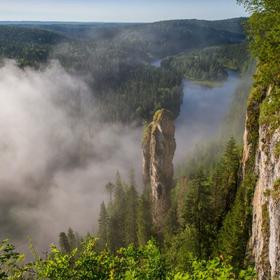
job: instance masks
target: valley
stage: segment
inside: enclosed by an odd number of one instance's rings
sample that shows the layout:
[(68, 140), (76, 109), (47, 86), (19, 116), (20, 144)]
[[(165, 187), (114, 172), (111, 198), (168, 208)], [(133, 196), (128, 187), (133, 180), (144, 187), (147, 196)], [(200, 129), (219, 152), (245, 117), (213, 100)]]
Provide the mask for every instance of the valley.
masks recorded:
[[(233, 4), (244, 7), (248, 16), (223, 19), (174, 19), (166, 16), (161, 20), (137, 22), (131, 21), (96, 22), (44, 20), (17, 21), (12, 19), (0, 21), (0, 263), (0, 279), (13, 280), (196, 280), (275, 280), (280, 277), (279, 200), (280, 161), (279, 44), (280, 8), (278, 0), (261, 1), (239, 0)], [(125, 11), (108, 1), (106, 15), (124, 16)], [(161, 10), (154, 10), (158, 3), (149, 4), (142, 2), (139, 13), (146, 7), (146, 15), (160, 14)], [(178, 4), (162, 1), (161, 6), (169, 15)], [(67, 9), (77, 8), (77, 15), (83, 8), (78, 0), (67, 4)], [(101, 11), (104, 4), (93, 1)], [(197, 3), (191, 7), (211, 7)], [(30, 2), (27, 6), (39, 9)], [(221, 2), (217, 7), (217, 11), (223, 7)], [(82, 3), (91, 7), (94, 3)], [(62, 3), (56, 3), (57, 10)]]

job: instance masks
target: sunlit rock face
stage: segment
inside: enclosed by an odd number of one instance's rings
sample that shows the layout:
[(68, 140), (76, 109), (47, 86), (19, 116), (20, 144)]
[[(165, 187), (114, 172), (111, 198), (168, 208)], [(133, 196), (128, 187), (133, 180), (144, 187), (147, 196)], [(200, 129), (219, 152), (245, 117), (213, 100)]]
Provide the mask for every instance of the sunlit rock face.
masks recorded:
[[(249, 137), (250, 131), (245, 131), (244, 144), (243, 171), (243, 176), (246, 175), (246, 167), (249, 163), (251, 159), (255, 157), (254, 166), (254, 172), (257, 179), (253, 200), (253, 209), (252, 234), (250, 244), (259, 280), (279, 279), (280, 275), (280, 128), (279, 124), (280, 118), (278, 114), (278, 121), (273, 108), (273, 121), (262, 123), (261, 119), (263, 114), (270, 114), (267, 110), (263, 113), (263, 104), (273, 102), (273, 97), (275, 100), (275, 95), (271, 96), (273, 91), (273, 87), (269, 87), (266, 91), (260, 103), (255, 105), (260, 107), (259, 126), (257, 136), (257, 145), (253, 157)], [(247, 120), (248, 123), (248, 115)]]
[(143, 176), (145, 186), (150, 185), (151, 189), (152, 203), (152, 211), (153, 221), (155, 228), (158, 233), (162, 232), (165, 217), (169, 208), (170, 203), (169, 198), (169, 194), (173, 184), (173, 159), (176, 147), (175, 136), (175, 129), (174, 120), (171, 112), (163, 109), (156, 112), (151, 123), (145, 128), (143, 140)]
[(252, 230), (253, 252), (255, 258), (257, 270), (259, 275), (259, 279), (275, 279), (272, 277), (280, 277), (280, 182), (278, 181), (280, 177), (280, 160), (275, 156), (274, 152), (276, 144), (280, 142), (280, 130), (275, 131), (268, 144), (266, 142), (268, 130), (264, 127), (260, 127), (260, 131), (259, 148), (257, 152), (256, 168), (258, 173), (258, 179), (255, 191), (253, 203), (253, 225)]

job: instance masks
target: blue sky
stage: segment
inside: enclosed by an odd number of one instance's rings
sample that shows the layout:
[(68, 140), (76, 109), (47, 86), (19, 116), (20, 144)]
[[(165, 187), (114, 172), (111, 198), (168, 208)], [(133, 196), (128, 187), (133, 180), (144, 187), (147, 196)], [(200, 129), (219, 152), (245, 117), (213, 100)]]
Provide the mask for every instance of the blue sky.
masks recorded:
[(13, 20), (22, 20), (77, 21), (130, 22), (148, 22), (161, 20), (191, 18), (206, 19), (220, 19), (243, 16), (246, 16), (244, 8), (237, 5), (235, 0), (0, 0), (0, 21)]

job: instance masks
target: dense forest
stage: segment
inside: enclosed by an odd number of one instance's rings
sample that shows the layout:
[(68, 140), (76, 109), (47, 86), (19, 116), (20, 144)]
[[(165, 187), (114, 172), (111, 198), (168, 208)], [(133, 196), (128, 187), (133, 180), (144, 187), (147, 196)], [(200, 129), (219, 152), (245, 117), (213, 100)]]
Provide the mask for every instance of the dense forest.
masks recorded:
[[(240, 20), (234, 20), (210, 22), (204, 21), (175, 21), (141, 25), (107, 26), (99, 27), (98, 36), (105, 42), (96, 44), (91, 32), (84, 32), (84, 37), (73, 41), (76, 30), (61, 26), (47, 27), (45, 31), (39, 30), (33, 42), (36, 48), (46, 47), (46, 54), (32, 58), (22, 51), (33, 39), (31, 33), (22, 27), (21, 32), (28, 32), (23, 36), (31, 36), (14, 53), (9, 44), (13, 41), (12, 36), (3, 44), (9, 47), (2, 47), (2, 56), (16, 58), (22, 67), (29, 65), (38, 67), (49, 58), (59, 59), (62, 65), (71, 72), (89, 72), (88, 81), (99, 106), (101, 118), (109, 122), (145, 122), (144, 137), (149, 129), (154, 133), (153, 127), (146, 124), (154, 117), (153, 122), (159, 120), (159, 109), (166, 109), (175, 119), (179, 114), (183, 95), (181, 84), (183, 78), (201, 81), (223, 81), (227, 79), (229, 70), (235, 70), (241, 77), (241, 83), (235, 94), (230, 110), (222, 124), (220, 133), (214, 141), (194, 152), (175, 173), (169, 195), (169, 208), (164, 218), (162, 232), (156, 229), (152, 214), (153, 202), (151, 185), (137, 186), (134, 171), (130, 170), (130, 179), (125, 179), (117, 172), (115, 182), (109, 182), (104, 186), (108, 199), (100, 205), (99, 223), (98, 231), (82, 236), (70, 228), (58, 236), (59, 246), (51, 245), (50, 252), (43, 257), (31, 246), (33, 261), (26, 263), (23, 256), (5, 239), (0, 245), (0, 279), (152, 279), (188, 280), (211, 279), (223, 280), (228, 279), (271, 279), (268, 253), (262, 253), (260, 264), (256, 265), (248, 244), (251, 236), (254, 206), (252, 202), (258, 177), (255, 166), (259, 142), (263, 142), (267, 154), (272, 143), (276, 142), (273, 152), (279, 160), (279, 144), (273, 137), (279, 126), (279, 21), (280, 5), (278, 0), (265, 1), (239, 0), (253, 13), (246, 25), (251, 42), (245, 42)], [(268, 234), (269, 229), (269, 208), (267, 203), (262, 206), (262, 220), (260, 232)], [(264, 195), (279, 203), (279, 181), (275, 181), (273, 189)], [(190, 41), (182, 39), (194, 27), (203, 36), (203, 40), (190, 36)], [(248, 96), (245, 138), (248, 142), (248, 150), (242, 146), (241, 136), (245, 123), (246, 100)], [(255, 69), (255, 63), (251, 55), (257, 60), (257, 70), (253, 89), (249, 95), (250, 78)], [(160, 68), (150, 65), (151, 59), (165, 57)], [(259, 139), (259, 131), (264, 126), (268, 131), (264, 138)], [(112, 35), (116, 43), (103, 48)], [(266, 250), (269, 246), (266, 236), (264, 242)], [(268, 270), (260, 277), (263, 266)], [(20, 28), (4, 26), (3, 30)], [(143, 39), (140, 43), (135, 39), (139, 35)], [(132, 48), (131, 57), (125, 53)], [(92, 63), (99, 58), (102, 63)], [(47, 40), (40, 39), (41, 33)], [(179, 32), (171, 32), (176, 27)], [(123, 48), (124, 40), (128, 44)], [(173, 46), (165, 42), (173, 42)], [(270, 94), (266, 95), (267, 87)]]
[[(243, 42), (245, 38), (242, 26), (245, 19), (240, 18), (221, 21), (210, 21), (188, 20), (160, 22), (148, 24), (55, 24), (51, 25), (45, 24), (5, 24), (0, 26), (0, 57), (16, 59), (21, 67), (32, 66), (39, 68), (51, 59), (57, 59), (70, 73), (76, 73), (80, 76), (85, 76), (100, 107), (100, 115), (105, 120), (111, 122), (130, 122), (135, 121), (139, 123), (149, 120), (155, 111), (160, 108), (165, 107), (178, 116), (182, 97), (182, 91), (181, 87), (182, 73), (173, 69), (156, 69), (149, 64), (156, 59), (181, 52), (215, 45), (228, 44)], [(207, 64), (207, 57), (202, 59)]]
[(169, 69), (182, 75), (189, 79), (200, 81), (221, 81), (225, 80), (228, 76), (227, 69), (237, 71), (240, 73), (244, 73), (249, 66), (250, 62), (250, 57), (247, 45), (246, 43), (242, 43), (242, 44), (213, 47), (206, 48), (198, 51), (189, 52), (185, 54), (181, 54), (177, 56), (168, 58), (162, 61), (161, 65), (165, 68)]
[[(28, 279), (34, 275), (40, 279), (188, 279), (253, 279), (255, 273), (252, 267), (244, 269), (242, 255), (235, 259), (231, 259), (231, 255), (221, 255), (225, 248), (221, 246), (228, 233), (224, 236), (222, 231), (225, 218), (232, 207), (239, 183), (240, 154), (242, 153), (232, 137), (226, 145), (223, 155), (216, 160), (206, 159), (205, 155), (191, 159), (187, 165), (185, 171), (180, 175), (172, 192), (172, 205), (166, 217), (163, 236), (159, 237), (153, 227), (151, 212), (150, 188), (138, 193), (132, 170), (129, 182), (125, 182), (117, 172), (115, 182), (109, 182), (105, 187), (108, 194), (108, 204), (101, 203), (99, 222), (99, 230), (95, 238), (89, 234), (82, 237), (70, 228), (66, 233), (62, 232), (59, 236), (59, 248), (53, 245), (47, 258), (42, 260), (36, 251), (33, 252), (36, 261), (25, 266), (21, 266), (21, 255), (14, 251), (14, 247), (6, 241), (2, 242), (1, 264), (3, 280), (13, 274), (14, 279), (22, 279), (23, 275)], [(234, 250), (243, 252), (244, 248), (234, 248)]]

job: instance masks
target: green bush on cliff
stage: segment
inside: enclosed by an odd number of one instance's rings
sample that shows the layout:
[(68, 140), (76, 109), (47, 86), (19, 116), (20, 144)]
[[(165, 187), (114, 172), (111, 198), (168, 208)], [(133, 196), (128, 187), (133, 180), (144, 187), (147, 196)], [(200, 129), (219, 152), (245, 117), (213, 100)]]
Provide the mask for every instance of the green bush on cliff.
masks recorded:
[(252, 14), (247, 25), (247, 29), (249, 34), (252, 53), (258, 58), (259, 62), (258, 68), (260, 73), (258, 77), (259, 81), (266, 85), (273, 83), (279, 84), (280, 73), (279, 68), (280, 70), (280, 4), (279, 0), (240, 0), (237, 2), (243, 3)]
[(269, 94), (261, 105), (260, 124), (263, 125), (269, 126), (270, 130), (273, 131), (279, 127), (280, 125), (280, 88), (274, 87), (271, 90), (270, 94)]

